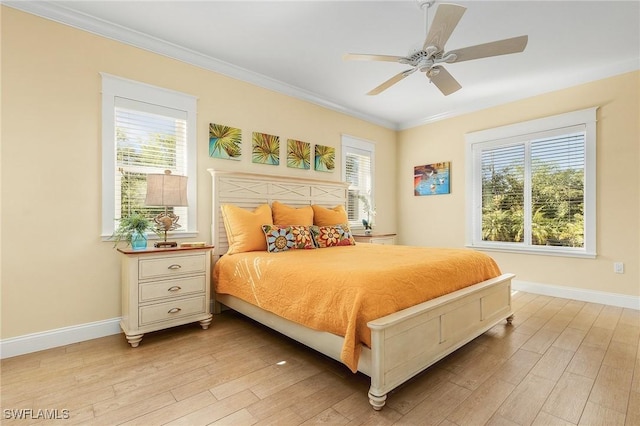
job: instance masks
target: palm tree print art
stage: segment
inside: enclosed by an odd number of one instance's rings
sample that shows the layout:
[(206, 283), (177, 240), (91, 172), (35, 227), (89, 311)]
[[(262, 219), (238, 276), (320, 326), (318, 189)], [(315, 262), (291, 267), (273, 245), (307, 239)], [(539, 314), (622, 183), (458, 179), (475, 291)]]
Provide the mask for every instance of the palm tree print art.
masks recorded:
[(222, 125), (210, 123), (209, 128), (209, 156), (215, 158), (219, 158), (236, 160), (240, 160), (241, 152), (241, 131), (240, 129)]
[(257, 132), (253, 132), (252, 141), (253, 139), (252, 160), (253, 162), (262, 164), (279, 165), (279, 151), (280, 145), (278, 136), (271, 135)]
[(315, 145), (315, 171), (322, 171), (326, 172), (333, 171), (335, 167), (335, 148), (321, 145)]
[(298, 140), (288, 139), (287, 144), (287, 167), (293, 168), (306, 169), (310, 169), (310, 143), (303, 142)]

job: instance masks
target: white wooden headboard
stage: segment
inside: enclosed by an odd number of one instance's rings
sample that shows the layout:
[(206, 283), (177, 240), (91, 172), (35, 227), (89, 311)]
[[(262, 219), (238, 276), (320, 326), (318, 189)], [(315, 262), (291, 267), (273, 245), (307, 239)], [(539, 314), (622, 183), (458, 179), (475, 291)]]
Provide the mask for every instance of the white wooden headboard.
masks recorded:
[(224, 171), (217, 171), (213, 169), (208, 169), (212, 177), (212, 220), (211, 231), (212, 243), (215, 247), (213, 253), (215, 258), (225, 253), (229, 247), (220, 208), (221, 204), (233, 204), (240, 207), (252, 210), (262, 204), (270, 204), (275, 200), (294, 207), (314, 204), (326, 207), (334, 207), (340, 203), (347, 208), (348, 192), (348, 183), (298, 178)]

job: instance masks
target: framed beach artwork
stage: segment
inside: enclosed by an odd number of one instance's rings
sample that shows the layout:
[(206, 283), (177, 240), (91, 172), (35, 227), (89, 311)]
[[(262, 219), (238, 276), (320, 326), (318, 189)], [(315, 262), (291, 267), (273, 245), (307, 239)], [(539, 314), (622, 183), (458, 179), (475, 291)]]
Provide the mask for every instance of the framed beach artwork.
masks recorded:
[(414, 195), (420, 196), (446, 194), (450, 194), (451, 162), (441, 162), (432, 164), (417, 166), (414, 167)]
[(270, 135), (265, 133), (253, 132), (252, 139), (252, 162), (256, 163), (274, 165), (279, 165), (280, 161), (280, 156), (279, 154), (280, 148), (279, 136)]
[(213, 158), (217, 158), (235, 160), (240, 160), (241, 156), (241, 131), (240, 129), (224, 125), (210, 123), (209, 128), (209, 156)]
[(307, 170), (310, 169), (310, 143), (292, 139), (287, 139), (287, 167), (292, 168), (303, 169)]
[(327, 146), (319, 145), (315, 145), (315, 149), (314, 168), (317, 171), (328, 172), (332, 172), (335, 167), (335, 148)]

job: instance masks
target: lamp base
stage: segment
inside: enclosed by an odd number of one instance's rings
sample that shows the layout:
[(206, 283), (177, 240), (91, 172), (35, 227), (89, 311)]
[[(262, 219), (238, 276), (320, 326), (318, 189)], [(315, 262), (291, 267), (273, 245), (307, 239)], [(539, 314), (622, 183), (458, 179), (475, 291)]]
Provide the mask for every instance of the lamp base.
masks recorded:
[(154, 243), (154, 247), (158, 248), (173, 247), (177, 247), (177, 242), (171, 241), (159, 241), (161, 242), (156, 242)]

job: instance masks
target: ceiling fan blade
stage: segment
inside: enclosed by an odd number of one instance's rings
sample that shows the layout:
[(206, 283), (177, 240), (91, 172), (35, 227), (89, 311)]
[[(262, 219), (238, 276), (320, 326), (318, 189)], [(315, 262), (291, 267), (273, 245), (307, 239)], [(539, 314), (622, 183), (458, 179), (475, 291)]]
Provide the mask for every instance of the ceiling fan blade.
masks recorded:
[(383, 61), (396, 62), (400, 62), (400, 60), (405, 58), (398, 56), (383, 55), (363, 54), (343, 54), (343, 60), (362, 60)]
[(424, 51), (429, 46), (436, 46), (440, 51), (444, 50), (445, 45), (462, 16), (465, 12), (466, 8), (462, 6), (453, 4), (443, 4), (439, 5), (424, 44), (423, 49)]
[(441, 66), (435, 66), (427, 72), (427, 76), (434, 85), (446, 96), (455, 92), (462, 87), (455, 79), (446, 69)]
[(528, 35), (521, 36), (502, 40), (468, 47), (447, 52), (447, 54), (454, 54), (458, 57), (453, 62), (459, 62), (482, 58), (502, 55), (522, 52), (526, 47), (528, 40)]
[(405, 78), (417, 70), (417, 67), (412, 69), (406, 70), (397, 74), (381, 84), (367, 93), (367, 95), (376, 95), (387, 89)]

